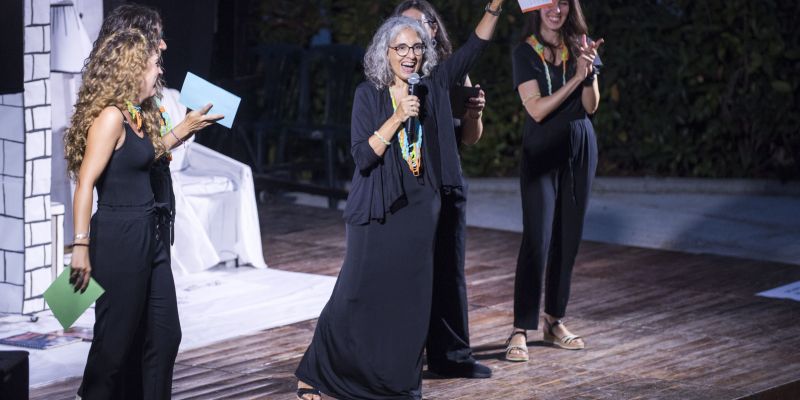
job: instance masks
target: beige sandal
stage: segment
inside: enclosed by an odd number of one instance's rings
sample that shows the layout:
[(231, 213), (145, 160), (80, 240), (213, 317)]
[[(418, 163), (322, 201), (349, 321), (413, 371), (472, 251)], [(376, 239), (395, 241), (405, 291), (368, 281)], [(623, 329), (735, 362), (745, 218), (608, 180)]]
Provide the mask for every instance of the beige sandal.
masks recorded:
[[(525, 331), (518, 331), (514, 330), (505, 343), (506, 347), (505, 357), (507, 361), (518, 362), (526, 362), (529, 360), (529, 356), (527, 346), (527, 335)], [(522, 335), (525, 339), (525, 344), (521, 345), (511, 345), (511, 339), (516, 335)], [(516, 350), (518, 353), (511, 353)]]
[(584, 349), (585, 345), (581, 336), (569, 334), (562, 337), (557, 337), (553, 332), (553, 328), (558, 325), (564, 325), (560, 319), (555, 321), (551, 324), (545, 319), (545, 326), (543, 332), (543, 338), (544, 342), (567, 350), (579, 350)]

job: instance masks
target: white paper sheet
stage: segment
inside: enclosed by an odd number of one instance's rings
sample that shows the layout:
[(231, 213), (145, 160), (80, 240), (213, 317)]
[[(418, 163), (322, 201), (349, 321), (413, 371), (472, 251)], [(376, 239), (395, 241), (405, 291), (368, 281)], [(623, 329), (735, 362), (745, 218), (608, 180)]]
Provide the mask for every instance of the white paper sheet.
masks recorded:
[(557, 0), (518, 0), (521, 9), (523, 13), (532, 11), (551, 5), (555, 4)]
[(764, 297), (784, 299), (788, 299), (796, 301), (800, 301), (800, 281), (798, 281), (793, 283), (758, 293), (757, 295)]

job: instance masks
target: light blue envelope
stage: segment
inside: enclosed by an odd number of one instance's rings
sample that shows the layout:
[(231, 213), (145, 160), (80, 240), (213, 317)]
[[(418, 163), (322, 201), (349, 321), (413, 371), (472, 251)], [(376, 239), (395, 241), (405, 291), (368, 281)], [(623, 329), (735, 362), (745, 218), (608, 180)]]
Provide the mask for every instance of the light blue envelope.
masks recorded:
[(232, 126), (241, 100), (240, 98), (218, 87), (188, 71), (182, 87), (179, 102), (192, 110), (198, 110), (210, 103), (213, 105), (208, 114), (223, 114), (224, 118), (216, 122), (228, 128)]

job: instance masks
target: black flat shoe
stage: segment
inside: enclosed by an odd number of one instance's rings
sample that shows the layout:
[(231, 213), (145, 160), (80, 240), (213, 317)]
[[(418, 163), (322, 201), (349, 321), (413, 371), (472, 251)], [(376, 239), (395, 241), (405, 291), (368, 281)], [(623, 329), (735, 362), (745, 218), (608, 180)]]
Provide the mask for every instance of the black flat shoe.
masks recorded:
[(450, 363), (445, 366), (432, 367), (428, 366), (428, 371), (441, 377), (448, 378), (484, 379), (492, 377), (492, 372), (491, 368), (477, 362), (473, 361), (472, 362), (454, 363)]

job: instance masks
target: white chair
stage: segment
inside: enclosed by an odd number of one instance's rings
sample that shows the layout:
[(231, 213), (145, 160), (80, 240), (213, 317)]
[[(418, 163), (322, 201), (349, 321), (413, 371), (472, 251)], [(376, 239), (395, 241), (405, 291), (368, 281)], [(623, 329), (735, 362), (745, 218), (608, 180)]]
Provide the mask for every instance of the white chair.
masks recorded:
[[(259, 268), (267, 268), (263, 256), (252, 172), (249, 166), (194, 142), (193, 138), (172, 151), (173, 160), (170, 166), (176, 200), (175, 243), (172, 247), (172, 265), (175, 272), (181, 274), (191, 273), (210, 268), (222, 262), (233, 261)], [(178, 102), (179, 94), (177, 90), (164, 88), (162, 103), (171, 117), (173, 125), (180, 124), (186, 113), (186, 107)]]

